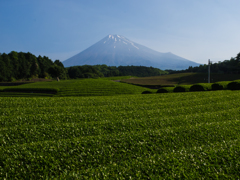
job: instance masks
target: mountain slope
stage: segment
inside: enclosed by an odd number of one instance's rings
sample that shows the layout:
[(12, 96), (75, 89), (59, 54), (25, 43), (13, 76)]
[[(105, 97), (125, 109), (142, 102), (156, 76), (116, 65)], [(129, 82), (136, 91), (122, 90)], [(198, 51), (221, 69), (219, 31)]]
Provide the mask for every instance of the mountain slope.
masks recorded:
[(87, 65), (105, 64), (109, 66), (120, 66), (133, 65), (150, 66), (162, 69), (176, 69), (176, 70), (189, 68), (187, 67), (192, 66), (198, 66), (199, 64), (188, 60), (178, 56), (171, 53), (162, 53), (158, 52), (139, 44), (133, 42), (123, 36), (115, 35), (108, 35), (108, 36), (76, 55), (62, 62), (65, 67), (89, 64)]

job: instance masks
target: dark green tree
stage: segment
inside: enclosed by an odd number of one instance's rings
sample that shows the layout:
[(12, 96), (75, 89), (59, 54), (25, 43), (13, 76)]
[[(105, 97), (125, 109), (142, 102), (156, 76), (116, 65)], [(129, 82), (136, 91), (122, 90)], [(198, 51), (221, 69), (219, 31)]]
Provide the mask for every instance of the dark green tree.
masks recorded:
[(15, 51), (11, 51), (8, 55), (10, 59), (13, 66), (14, 71), (12, 71), (12, 78), (16, 79), (20, 79), (20, 71), (19, 73), (20, 66), (20, 62), (18, 60), (18, 53)]
[(55, 64), (53, 65), (48, 69), (48, 73), (53, 77), (58, 79), (62, 78), (66, 78), (66, 72), (64, 68)]
[(5, 64), (5, 72), (3, 76), (4, 76), (3, 79), (4, 77), (4, 81), (11, 81), (11, 79), (12, 79), (14, 75), (13, 73), (14, 69), (13, 70), (13, 65), (9, 56), (5, 53), (4, 52), (1, 56), (3, 61)]
[(240, 52), (239, 52), (236, 57), (236, 59), (235, 57), (236, 61), (240, 62)]
[(0, 54), (0, 81), (2, 82), (3, 81), (7, 81), (7, 70), (4, 60), (3, 62), (3, 58)]
[(18, 55), (18, 59), (20, 64), (19, 71), (19, 75), (18, 79), (25, 79), (30, 77), (30, 63), (26, 60), (25, 55), (23, 52), (20, 52)]
[(54, 63), (55, 64), (58, 66), (62, 67), (63, 69), (64, 67), (64, 66), (60, 60), (55, 60)]

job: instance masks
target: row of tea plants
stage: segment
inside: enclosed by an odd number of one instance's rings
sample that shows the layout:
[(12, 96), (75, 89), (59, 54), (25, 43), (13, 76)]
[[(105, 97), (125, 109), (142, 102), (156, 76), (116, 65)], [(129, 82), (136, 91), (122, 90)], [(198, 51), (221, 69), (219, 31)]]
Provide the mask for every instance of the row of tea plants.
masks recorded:
[(197, 179), (201, 177), (219, 179), (239, 179), (240, 165), (240, 110), (239, 106), (240, 100), (240, 91), (209, 91), (205, 92), (159, 94), (110, 96), (88, 97), (4, 97), (0, 98), (0, 179), (7, 179), (118, 179), (168, 179), (179, 178)]

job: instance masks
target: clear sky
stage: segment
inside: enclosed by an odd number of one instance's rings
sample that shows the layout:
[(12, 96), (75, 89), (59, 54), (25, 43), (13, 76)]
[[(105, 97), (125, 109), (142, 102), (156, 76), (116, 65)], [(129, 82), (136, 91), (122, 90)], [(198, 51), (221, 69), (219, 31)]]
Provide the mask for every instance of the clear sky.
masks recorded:
[(240, 0), (0, 0), (0, 53), (8, 53), (14, 51), (30, 52), (35, 55), (47, 56), (53, 60), (59, 59), (63, 61), (80, 52), (97, 42), (109, 34), (115, 34), (122, 35), (135, 42), (143, 45), (160, 52), (170, 52), (187, 59), (200, 63), (206, 64), (208, 59), (215, 61), (229, 60), (231, 57), (235, 57), (240, 51)]

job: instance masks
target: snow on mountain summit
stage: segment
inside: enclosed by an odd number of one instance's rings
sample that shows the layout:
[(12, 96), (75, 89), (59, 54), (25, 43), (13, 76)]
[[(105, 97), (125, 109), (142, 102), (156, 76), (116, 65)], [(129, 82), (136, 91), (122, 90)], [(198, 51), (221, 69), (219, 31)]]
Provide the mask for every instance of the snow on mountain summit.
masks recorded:
[(110, 43), (114, 43), (114, 45), (111, 46), (115, 48), (117, 45), (115, 44), (120, 43), (118, 45), (121, 43), (122, 45), (122, 43), (126, 45), (128, 45), (128, 44), (137, 49), (138, 51), (139, 49), (139, 47), (138, 46), (134, 44), (135, 43), (129, 40), (123, 36), (117, 35), (108, 35), (108, 38), (105, 39), (103, 43), (103, 44), (108, 43), (108, 44)]

